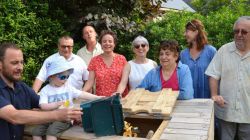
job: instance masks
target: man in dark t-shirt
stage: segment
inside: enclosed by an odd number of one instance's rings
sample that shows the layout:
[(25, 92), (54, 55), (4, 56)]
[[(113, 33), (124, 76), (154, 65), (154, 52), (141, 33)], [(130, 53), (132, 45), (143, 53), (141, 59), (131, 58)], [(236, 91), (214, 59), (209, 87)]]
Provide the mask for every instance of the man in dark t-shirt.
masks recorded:
[(66, 109), (68, 108), (52, 111), (31, 111), (30, 109), (38, 107), (39, 101), (39, 96), (29, 87), (24, 83), (20, 81), (22, 76), (23, 68), (23, 54), (20, 48), (18, 48), (15, 44), (11, 43), (4, 43), (0, 45), (0, 140), (22, 140), (24, 129), (24, 124), (36, 124), (45, 123), (53, 121), (62, 121), (79, 120), (82, 113), (80, 109)]

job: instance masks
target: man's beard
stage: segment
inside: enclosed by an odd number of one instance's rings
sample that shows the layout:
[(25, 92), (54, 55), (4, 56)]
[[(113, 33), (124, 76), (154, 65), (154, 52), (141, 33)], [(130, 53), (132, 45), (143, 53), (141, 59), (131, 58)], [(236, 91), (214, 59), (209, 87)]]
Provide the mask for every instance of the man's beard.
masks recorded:
[(239, 41), (235, 40), (236, 48), (241, 51), (244, 51), (246, 48), (244, 43), (241, 39), (240, 41), (238, 40)]
[(4, 69), (2, 70), (2, 74), (8, 81), (12, 82), (16, 82), (21, 80), (21, 75), (20, 78), (16, 78), (13, 76), (12, 75), (12, 74), (8, 72)]

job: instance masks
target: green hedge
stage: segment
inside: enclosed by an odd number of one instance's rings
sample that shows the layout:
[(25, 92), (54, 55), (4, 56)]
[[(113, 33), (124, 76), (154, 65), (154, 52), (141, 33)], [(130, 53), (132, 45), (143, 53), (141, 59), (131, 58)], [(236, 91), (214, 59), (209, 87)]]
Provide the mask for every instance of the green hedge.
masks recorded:
[[(57, 51), (56, 43), (59, 36), (66, 33), (59, 21), (49, 18), (56, 16), (62, 17), (68, 20), (60, 10), (52, 15), (48, 11), (48, 5), (46, 2), (42, 3), (34, 1), (28, 2), (24, 5), (21, 0), (14, 1), (0, 1), (0, 42), (8, 41), (12, 41), (18, 44), (22, 47), (24, 53), (25, 61), (24, 81), (31, 85), (43, 62), (47, 57)], [(133, 58), (133, 54), (131, 50), (131, 43), (137, 35), (144, 35), (149, 41), (151, 48), (148, 57), (157, 61), (158, 57), (156, 54), (158, 50), (159, 41), (166, 39), (174, 39), (178, 41), (182, 48), (186, 48), (186, 43), (183, 35), (185, 24), (192, 19), (196, 18), (201, 20), (204, 24), (207, 32), (210, 43), (217, 48), (228, 42), (232, 41), (233, 38), (232, 33), (232, 28), (234, 23), (237, 18), (243, 15), (250, 15), (250, 8), (249, 4), (245, 4), (241, 2), (239, 3), (233, 3), (222, 7), (215, 11), (204, 14), (184, 12), (174, 12), (168, 11), (162, 18), (162, 19), (155, 22), (153, 21), (147, 24), (144, 23), (136, 26), (137, 31), (130, 32), (118, 29), (112, 29), (118, 34), (118, 45), (115, 51), (126, 56), (127, 60), (131, 60)], [(79, 48), (82, 44), (76, 44)]]
[[(161, 20), (153, 21), (148, 24), (140, 29), (139, 33), (143, 33), (144, 35), (149, 41), (151, 48), (148, 57), (154, 59), (156, 62), (158, 59), (157, 53), (158, 49), (158, 46), (161, 41), (165, 39), (173, 39), (177, 40), (182, 48), (183, 49), (187, 47), (187, 44), (184, 37), (185, 26), (187, 22), (193, 19), (198, 19), (202, 21), (208, 34), (209, 43), (214, 46), (218, 49), (220, 47), (224, 44), (233, 40), (233, 25), (237, 18), (244, 15), (250, 15), (250, 6), (246, 4), (241, 3), (235, 4), (227, 6), (223, 6), (217, 11), (211, 12), (203, 15), (198, 12), (194, 13), (186, 12), (179, 12), (169, 11), (163, 16)], [(125, 34), (126, 36), (121, 38), (130, 38), (130, 40), (126, 40), (125, 42), (121, 42), (119, 47), (123, 47), (117, 51), (123, 52), (127, 52), (122, 54), (125, 54), (129, 61), (132, 57), (132, 53), (130, 47), (131, 45), (129, 44), (133, 39), (130, 34)], [(133, 36), (138, 33), (131, 33)]]
[[(24, 53), (25, 64), (24, 69), (24, 73), (23, 80), (31, 85), (39, 70), (43, 62), (46, 58), (57, 50), (56, 44), (58, 38), (64, 31), (60, 23), (56, 21), (54, 21), (47, 17), (37, 17), (35, 13), (29, 12), (28, 8), (19, 0), (14, 1), (0, 1), (0, 42), (10, 41), (18, 44), (22, 49)], [(49, 6), (45, 4), (41, 6), (47, 7), (45, 6)], [(46, 12), (47, 8), (44, 8), (44, 12)]]

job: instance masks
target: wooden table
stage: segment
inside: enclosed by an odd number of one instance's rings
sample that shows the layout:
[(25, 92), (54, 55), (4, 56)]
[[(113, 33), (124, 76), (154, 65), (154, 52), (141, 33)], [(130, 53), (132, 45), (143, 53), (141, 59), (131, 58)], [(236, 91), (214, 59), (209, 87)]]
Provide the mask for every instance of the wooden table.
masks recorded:
[(160, 140), (213, 140), (214, 138), (214, 116), (213, 101), (209, 99), (192, 99), (194, 100), (178, 101), (177, 102), (177, 103), (172, 114), (172, 119), (168, 122), (167, 126), (164, 130), (160, 137)]
[[(209, 99), (193, 99), (191, 100), (181, 100), (177, 101), (176, 105), (172, 114), (171, 120), (163, 120), (159, 127), (151, 139), (154, 140), (210, 140), (214, 140), (214, 116), (213, 101)], [(119, 136), (115, 136), (97, 137), (92, 133), (88, 133), (84, 132), (82, 128), (78, 126), (75, 126), (64, 132), (59, 139), (68, 140), (146, 140), (146, 138), (132, 138)], [(23, 139), (28, 140), (30, 137), (31, 127), (26, 127), (25, 131), (26, 137)]]

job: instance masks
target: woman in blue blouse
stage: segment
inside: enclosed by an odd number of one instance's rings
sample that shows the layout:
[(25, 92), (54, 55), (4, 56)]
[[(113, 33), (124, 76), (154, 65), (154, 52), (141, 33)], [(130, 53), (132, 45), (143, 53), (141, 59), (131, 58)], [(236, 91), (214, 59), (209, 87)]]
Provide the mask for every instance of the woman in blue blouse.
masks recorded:
[(205, 31), (204, 26), (200, 20), (194, 19), (187, 23), (185, 28), (186, 28), (184, 35), (188, 44), (188, 48), (184, 49), (181, 53), (180, 56), (181, 62), (188, 65), (190, 69), (193, 81), (194, 93), (194, 98), (210, 98), (210, 91), (209, 86), (208, 77), (209, 76), (205, 75), (205, 71), (207, 68), (210, 62), (214, 56), (216, 52), (216, 48), (208, 44), (207, 36)]
[(169, 40), (171, 41), (165, 41), (161, 42), (160, 46), (159, 53), (160, 66), (157, 67), (149, 71), (144, 78), (141, 83), (137, 88), (144, 88), (149, 91), (154, 92), (158, 91), (164, 88), (172, 88), (172, 90), (178, 90), (179, 94), (178, 99), (192, 99), (193, 97), (193, 88), (191, 74), (189, 69), (187, 65), (183, 64), (179, 61), (179, 56), (180, 50), (177, 41), (173, 41)]

